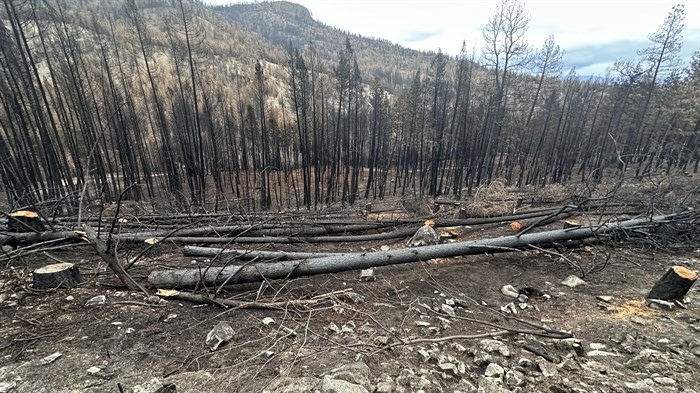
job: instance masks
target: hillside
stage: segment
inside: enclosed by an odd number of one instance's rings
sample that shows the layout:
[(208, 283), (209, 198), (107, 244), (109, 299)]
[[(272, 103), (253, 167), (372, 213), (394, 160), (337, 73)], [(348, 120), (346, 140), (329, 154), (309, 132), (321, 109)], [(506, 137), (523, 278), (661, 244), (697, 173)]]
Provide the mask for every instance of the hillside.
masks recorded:
[[(416, 51), (382, 39), (364, 37), (346, 32), (314, 20), (309, 10), (300, 5), (284, 1), (275, 1), (249, 4), (236, 4), (225, 6), (213, 6), (211, 10), (225, 17), (241, 30), (257, 33), (269, 43), (285, 51), (290, 44), (307, 52), (313, 48), (325, 70), (331, 70), (338, 59), (338, 55), (344, 48), (346, 37), (349, 37), (356, 52), (362, 75), (364, 80), (371, 81), (376, 77), (390, 90), (395, 91), (409, 87), (417, 69), (428, 69), (435, 53)], [(261, 57), (277, 63), (285, 60), (273, 57), (262, 49), (257, 52)]]

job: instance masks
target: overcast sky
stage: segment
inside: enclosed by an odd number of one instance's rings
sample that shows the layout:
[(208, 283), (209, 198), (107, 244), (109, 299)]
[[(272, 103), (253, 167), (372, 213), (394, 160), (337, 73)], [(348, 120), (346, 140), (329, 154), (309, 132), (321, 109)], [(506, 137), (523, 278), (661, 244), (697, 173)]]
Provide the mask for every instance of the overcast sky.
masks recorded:
[[(684, 60), (689, 61), (693, 51), (700, 51), (700, 0), (530, 0), (523, 3), (531, 18), (528, 35), (528, 43), (540, 47), (549, 34), (553, 34), (557, 43), (565, 50), (564, 63), (567, 69), (575, 66), (579, 75), (604, 74), (616, 59), (634, 57), (637, 50), (649, 46), (648, 34), (656, 31), (675, 4), (684, 4), (686, 12), (683, 52)], [(457, 55), (464, 40), (469, 50), (475, 47), (480, 51), (483, 41), (481, 31), (501, 0), (291, 0), (308, 8), (315, 19), (328, 25), (365, 36), (384, 38), (411, 48), (434, 51), (440, 48), (448, 54)], [(204, 0), (213, 4), (229, 4), (237, 1), (225, 0)]]

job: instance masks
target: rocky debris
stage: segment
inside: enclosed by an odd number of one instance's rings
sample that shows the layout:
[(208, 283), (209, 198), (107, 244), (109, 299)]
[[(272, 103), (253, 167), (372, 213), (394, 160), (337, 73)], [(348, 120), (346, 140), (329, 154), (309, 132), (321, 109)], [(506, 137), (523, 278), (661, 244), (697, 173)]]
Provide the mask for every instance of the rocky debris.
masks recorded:
[(154, 377), (150, 380), (142, 384), (133, 387), (131, 391), (133, 393), (153, 393), (162, 391), (166, 387), (170, 387), (172, 390), (173, 385), (166, 382), (161, 378)]
[(539, 355), (535, 360), (536, 365), (542, 374), (545, 378), (550, 378), (557, 377), (559, 373), (556, 365), (550, 362), (544, 358)]

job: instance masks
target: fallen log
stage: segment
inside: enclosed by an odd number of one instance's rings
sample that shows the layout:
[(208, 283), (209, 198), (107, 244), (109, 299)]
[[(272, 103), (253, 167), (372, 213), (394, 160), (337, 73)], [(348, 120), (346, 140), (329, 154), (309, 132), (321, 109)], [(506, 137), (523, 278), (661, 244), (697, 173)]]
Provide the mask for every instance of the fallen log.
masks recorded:
[(219, 257), (222, 262), (229, 262), (234, 259), (245, 260), (259, 259), (268, 260), (286, 260), (299, 259), (314, 258), (338, 255), (344, 255), (344, 253), (327, 253), (275, 251), (251, 250), (226, 250), (219, 248), (192, 246), (185, 246), (183, 252), (183, 256), (200, 257)]
[(211, 267), (205, 271), (198, 269), (155, 270), (149, 276), (148, 281), (153, 286), (161, 288), (182, 288), (193, 287), (201, 282), (208, 285), (230, 284), (259, 281), (265, 279), (280, 279), (369, 268), (373, 267), (422, 261), (438, 258), (443, 258), (492, 252), (500, 252), (526, 249), (533, 245), (548, 247), (552, 245), (564, 245), (568, 242), (577, 242), (583, 239), (604, 235), (614, 231), (630, 229), (640, 225), (657, 225), (661, 222), (673, 218), (673, 216), (658, 216), (651, 218), (644, 218), (604, 224), (575, 229), (564, 229), (513, 236), (509, 236), (405, 249), (364, 253), (356, 253), (334, 256), (268, 263), (253, 263), (237, 266)]
[(43, 242), (43, 241), (64, 239), (68, 240), (77, 239), (84, 239), (84, 233), (73, 231), (60, 231), (58, 232), (40, 232), (38, 233), (32, 232), (9, 234), (0, 234), (0, 245), (7, 245), (14, 246), (29, 243)]

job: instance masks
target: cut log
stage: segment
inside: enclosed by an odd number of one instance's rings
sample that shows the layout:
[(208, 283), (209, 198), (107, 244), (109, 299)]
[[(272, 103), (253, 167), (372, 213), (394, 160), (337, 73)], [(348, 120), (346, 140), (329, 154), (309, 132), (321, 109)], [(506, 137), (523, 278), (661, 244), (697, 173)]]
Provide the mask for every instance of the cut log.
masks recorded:
[(697, 279), (697, 274), (694, 272), (682, 266), (673, 266), (657, 281), (646, 298), (665, 300), (669, 301), (680, 300), (685, 296)]
[(642, 225), (650, 226), (674, 216), (658, 216), (651, 218), (637, 219), (570, 230), (556, 230), (537, 233), (469, 241), (396, 250), (364, 253), (351, 253), (343, 255), (270, 263), (252, 263), (238, 266), (212, 267), (205, 270), (199, 269), (158, 270), (151, 272), (148, 279), (150, 284), (159, 288), (182, 288), (193, 287), (201, 282), (210, 285), (230, 284), (259, 281), (265, 279), (278, 279), (362, 269), (378, 266), (424, 261), (437, 258), (446, 258), (458, 256), (511, 251), (519, 249), (528, 249), (532, 244), (540, 247), (565, 246), (569, 243), (579, 244), (580, 240), (592, 238), (615, 231)]
[(185, 246), (183, 252), (183, 256), (206, 257), (220, 257), (222, 262), (229, 262), (235, 259), (244, 260), (284, 260), (301, 259), (323, 257), (344, 254), (342, 253), (310, 252), (265, 251), (263, 250), (237, 250), (239, 249), (225, 250), (220, 248), (191, 246)]
[(45, 266), (35, 270), (33, 273), (33, 288), (37, 290), (41, 290), (61, 288), (68, 289), (74, 288), (80, 284), (83, 280), (78, 267), (70, 263), (58, 263)]

